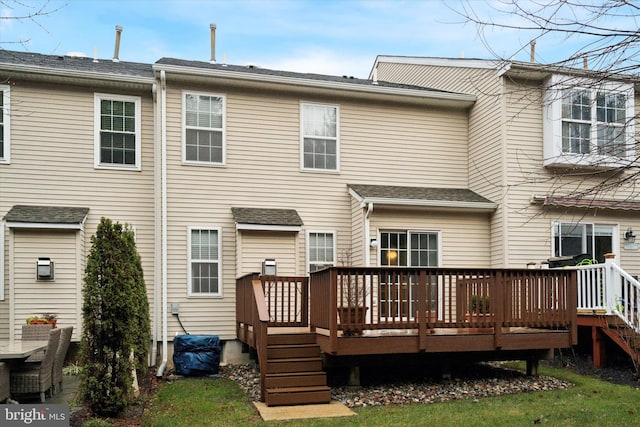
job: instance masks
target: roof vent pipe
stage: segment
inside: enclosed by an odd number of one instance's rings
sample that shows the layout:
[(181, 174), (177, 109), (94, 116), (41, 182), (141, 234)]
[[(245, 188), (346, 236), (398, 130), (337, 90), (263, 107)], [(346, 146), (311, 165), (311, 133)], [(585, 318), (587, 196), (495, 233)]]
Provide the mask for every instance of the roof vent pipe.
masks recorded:
[(118, 25), (117, 24), (115, 28), (116, 30), (116, 36), (114, 53), (113, 62), (119, 62), (119, 52), (121, 35), (123, 28), (122, 26)]
[(211, 58), (210, 62), (211, 64), (215, 64), (216, 63), (215, 54), (215, 42), (216, 24), (212, 23), (210, 24), (211, 36)]
[(584, 54), (583, 57), (583, 67), (585, 70), (588, 69), (588, 58), (586, 54)]
[(536, 42), (535, 40), (531, 40), (530, 43), (530, 62), (535, 62), (535, 48)]

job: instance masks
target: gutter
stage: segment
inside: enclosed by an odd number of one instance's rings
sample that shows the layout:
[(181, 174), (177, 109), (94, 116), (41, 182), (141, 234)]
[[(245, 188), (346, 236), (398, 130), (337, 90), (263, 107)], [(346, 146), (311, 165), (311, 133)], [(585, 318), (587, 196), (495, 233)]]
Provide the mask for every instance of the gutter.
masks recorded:
[(20, 72), (36, 74), (41, 74), (49, 77), (54, 76), (74, 78), (80, 78), (96, 80), (102, 80), (116, 82), (123, 82), (147, 85), (153, 85), (156, 80), (152, 77), (134, 76), (123, 74), (111, 74), (99, 72), (91, 72), (75, 70), (68, 70), (56, 68), (28, 65), (1, 63), (0, 69), (9, 72)]
[(157, 305), (159, 300), (159, 296), (158, 279), (162, 277), (159, 271), (160, 257), (158, 249), (159, 235), (158, 217), (159, 215), (157, 191), (158, 187), (157, 183), (159, 174), (158, 161), (159, 161), (158, 150), (158, 125), (159, 119), (158, 117), (159, 111), (157, 107), (157, 83), (153, 83), (152, 89), (154, 126), (154, 135), (153, 139), (154, 143), (154, 271), (153, 304), (153, 311), (152, 316), (153, 320), (152, 341), (151, 355), (150, 362), (150, 366), (154, 366), (157, 359), (158, 325), (158, 309)]
[(161, 199), (161, 249), (162, 253), (161, 257), (162, 275), (161, 308), (162, 326), (162, 361), (156, 374), (157, 377), (162, 377), (167, 364), (168, 356), (167, 305), (167, 286), (168, 282), (167, 275), (167, 181), (167, 165), (166, 152), (167, 148), (166, 109), (166, 79), (165, 70), (160, 70), (161, 88), (161, 111), (160, 116), (161, 126)]
[(161, 64), (154, 64), (152, 69), (164, 71), (174, 74), (226, 79), (240, 81), (278, 84), (319, 89), (329, 89), (383, 96), (393, 95), (417, 99), (454, 103), (467, 108), (472, 106), (478, 98), (474, 95), (457, 93), (393, 87), (387, 87), (376, 85), (363, 85), (351, 83), (310, 79), (266, 74), (257, 74), (235, 71)]
[(367, 210), (365, 214), (364, 223), (364, 228), (365, 240), (364, 245), (365, 253), (364, 251), (365, 259), (365, 267), (370, 267), (371, 260), (370, 259), (370, 250), (371, 250), (369, 241), (371, 241), (370, 236), (370, 217), (372, 213), (374, 208), (374, 204), (370, 201), (367, 205)]

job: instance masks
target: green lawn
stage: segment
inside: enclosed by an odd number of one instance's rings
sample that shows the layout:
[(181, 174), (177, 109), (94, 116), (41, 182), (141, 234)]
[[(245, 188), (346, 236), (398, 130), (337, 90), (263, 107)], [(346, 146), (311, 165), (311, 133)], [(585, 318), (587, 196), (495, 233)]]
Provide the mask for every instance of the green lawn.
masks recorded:
[(356, 417), (335, 418), (265, 423), (259, 416), (247, 397), (234, 382), (226, 379), (184, 379), (161, 385), (149, 411), (143, 420), (144, 426), (239, 426), (250, 425), (289, 426), (401, 426), (414, 425), (451, 426), (524, 426), (531, 425), (566, 426), (607, 426), (636, 425), (640, 424), (640, 388), (612, 384), (598, 379), (578, 375), (566, 370), (542, 367), (540, 373), (572, 382), (576, 386), (563, 390), (528, 393), (481, 399), (430, 404), (358, 408)]

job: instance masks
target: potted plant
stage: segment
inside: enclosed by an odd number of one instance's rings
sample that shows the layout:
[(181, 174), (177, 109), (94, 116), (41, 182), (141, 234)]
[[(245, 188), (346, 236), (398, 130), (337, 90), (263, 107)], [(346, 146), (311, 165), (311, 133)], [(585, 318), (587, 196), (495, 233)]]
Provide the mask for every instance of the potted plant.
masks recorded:
[(26, 319), (26, 323), (30, 325), (44, 324), (48, 324), (52, 325), (52, 328), (56, 328), (57, 319), (57, 315), (50, 313), (43, 313), (41, 316), (37, 315), (31, 316)]
[[(346, 336), (353, 336), (362, 335), (362, 326), (365, 322), (368, 308), (366, 302), (366, 298), (368, 294), (367, 285), (364, 280), (364, 276), (347, 273), (338, 274), (339, 285), (338, 290), (340, 300), (337, 308), (339, 320), (342, 325), (343, 334)], [(339, 262), (342, 265), (351, 265), (352, 250), (349, 248), (342, 252)]]
[(471, 297), (470, 305), (468, 309), (467, 317), (467, 321), (481, 321), (484, 316), (489, 316), (491, 312), (490, 311), (490, 298), (487, 294), (486, 296), (474, 294)]

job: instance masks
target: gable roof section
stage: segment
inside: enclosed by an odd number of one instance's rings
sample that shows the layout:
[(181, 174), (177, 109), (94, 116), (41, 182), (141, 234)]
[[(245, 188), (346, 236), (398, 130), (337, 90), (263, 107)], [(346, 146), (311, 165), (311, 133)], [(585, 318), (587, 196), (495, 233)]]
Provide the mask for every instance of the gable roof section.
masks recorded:
[(239, 207), (233, 207), (231, 208), (237, 230), (259, 230), (282, 231), (300, 231), (303, 222), (296, 210), (290, 209), (249, 208)]
[(242, 66), (195, 61), (170, 58), (162, 58), (153, 65), (154, 70), (166, 72), (169, 78), (210, 82), (213, 77), (223, 84), (247, 87), (278, 88), (291, 91), (294, 87), (299, 92), (317, 93), (321, 91), (329, 92), (336, 96), (350, 96), (370, 99), (375, 98), (408, 103), (416, 103), (466, 109), (472, 106), (476, 99), (475, 95), (465, 94), (415, 86), (343, 76), (335, 76), (307, 73), (300, 73), (267, 69), (251, 66)]
[(116, 62), (106, 59), (99, 59), (61, 55), (46, 55), (28, 52), (11, 51), (0, 49), (0, 72), (6, 75), (23, 78), (26, 74), (44, 81), (57, 81), (61, 80), (71, 83), (78, 83), (83, 80), (102, 81), (106, 83), (143, 87), (152, 85), (155, 81), (154, 73), (151, 64), (122, 61)]
[(77, 207), (51, 206), (14, 205), (7, 213), (4, 218), (7, 226), (14, 228), (49, 228), (80, 229), (83, 227), (89, 208)]
[(396, 186), (374, 185), (348, 184), (350, 194), (362, 203), (370, 203), (395, 206), (404, 206), (445, 209), (467, 209), (491, 212), (497, 208), (497, 204), (468, 189), (450, 188), (414, 187)]

